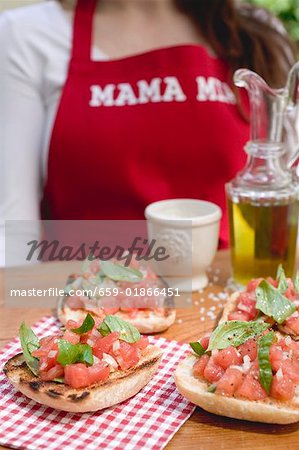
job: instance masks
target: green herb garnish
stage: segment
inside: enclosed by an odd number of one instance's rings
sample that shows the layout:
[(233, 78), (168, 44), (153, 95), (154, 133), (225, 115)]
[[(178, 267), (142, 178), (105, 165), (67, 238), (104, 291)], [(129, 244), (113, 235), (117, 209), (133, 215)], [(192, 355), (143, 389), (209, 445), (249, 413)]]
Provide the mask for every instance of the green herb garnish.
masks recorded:
[(91, 347), (87, 344), (72, 344), (65, 340), (59, 338), (58, 343), (58, 347), (59, 351), (58, 354), (57, 361), (63, 366), (76, 363), (84, 363), (88, 365), (93, 365), (93, 356)]
[(255, 290), (257, 300), (256, 303), (256, 308), (258, 309), (266, 315), (273, 318), (278, 324), (282, 324), (286, 319), (296, 311), (296, 307), (293, 302), (289, 300), (283, 295), (278, 290), (265, 280), (263, 280)]
[(272, 368), (270, 363), (269, 356), (270, 348), (274, 338), (274, 333), (275, 332), (271, 331), (260, 338), (258, 342), (258, 359), (259, 365), (260, 381), (266, 392), (269, 394), (273, 376), (272, 373)]
[(110, 261), (100, 261), (101, 272), (107, 277), (115, 281), (139, 282), (143, 279), (143, 274), (135, 268), (128, 267), (117, 264)]
[(120, 333), (120, 339), (126, 342), (130, 343), (134, 343), (139, 340), (141, 336), (138, 330), (133, 326), (127, 322), (118, 317), (111, 315), (107, 315), (97, 330), (104, 336), (116, 331)]
[(252, 321), (248, 322), (240, 321), (226, 321), (218, 326), (213, 332), (210, 338), (209, 345), (207, 351), (215, 349), (224, 349), (230, 346), (236, 347), (242, 344), (251, 338), (261, 333), (267, 329), (270, 325), (265, 323), (261, 321)]
[(278, 266), (276, 278), (278, 282), (278, 286), (277, 288), (281, 294), (284, 294), (288, 288), (287, 278), (286, 277), (285, 272), (281, 264)]
[(39, 358), (33, 357), (31, 353), (36, 350), (40, 347), (38, 338), (32, 330), (31, 328), (27, 327), (24, 322), (20, 325), (19, 334), (21, 345), (23, 352), (24, 359), (27, 365), (33, 374), (37, 375), (38, 373)]
[(216, 391), (217, 385), (215, 384), (210, 384), (207, 388), (207, 392), (212, 393), (214, 393)]
[(198, 356), (202, 356), (205, 352), (205, 349), (203, 347), (200, 343), (201, 342), (193, 342), (189, 343), (189, 344), (193, 350)]
[(95, 322), (93, 318), (90, 313), (88, 313), (85, 318), (84, 321), (80, 327), (72, 329), (70, 330), (73, 332), (80, 335), (84, 334), (91, 330), (92, 330), (93, 326), (94, 328)]

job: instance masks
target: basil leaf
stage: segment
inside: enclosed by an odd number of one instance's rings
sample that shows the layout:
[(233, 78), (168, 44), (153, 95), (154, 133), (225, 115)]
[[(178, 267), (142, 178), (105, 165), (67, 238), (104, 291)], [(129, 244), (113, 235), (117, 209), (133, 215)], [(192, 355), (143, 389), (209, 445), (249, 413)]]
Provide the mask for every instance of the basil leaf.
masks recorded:
[(289, 300), (283, 295), (278, 290), (265, 280), (263, 280), (255, 290), (257, 300), (256, 303), (256, 308), (258, 309), (268, 316), (273, 318), (278, 324), (282, 324), (286, 319), (296, 311), (296, 307), (293, 302)]
[(38, 338), (32, 330), (31, 328), (27, 327), (24, 322), (20, 325), (19, 334), (21, 345), (23, 352), (24, 359), (27, 365), (31, 371), (34, 375), (38, 375), (39, 359), (31, 355), (32, 352), (40, 347)]
[(193, 342), (189, 343), (189, 344), (193, 350), (198, 356), (202, 356), (205, 352), (205, 350), (202, 345), (198, 342)]
[(273, 376), (272, 373), (272, 368), (270, 363), (269, 356), (270, 348), (274, 338), (274, 333), (275, 332), (271, 331), (260, 338), (258, 342), (258, 359), (259, 365), (260, 381), (266, 392), (269, 394)]
[(242, 344), (251, 338), (261, 333), (269, 327), (270, 325), (260, 321), (253, 321), (249, 322), (239, 321), (226, 321), (218, 326), (213, 332), (210, 338), (209, 345), (207, 351), (215, 349), (224, 349), (230, 346), (236, 347)]
[(87, 344), (72, 344), (65, 340), (59, 338), (58, 343), (58, 348), (59, 350), (57, 360), (63, 367), (67, 365), (81, 362), (89, 365), (93, 365), (93, 356), (91, 347)]
[(138, 330), (133, 326), (127, 322), (118, 317), (111, 315), (107, 315), (98, 329), (102, 336), (105, 336), (115, 331), (120, 332), (120, 339), (126, 342), (130, 343), (134, 343), (139, 340), (141, 336)]
[(56, 378), (54, 379), (53, 380), (53, 381), (59, 384), (65, 384), (65, 379), (63, 378)]
[(288, 285), (286, 276), (283, 268), (281, 264), (278, 266), (276, 279), (278, 280), (278, 288), (277, 288), (281, 294), (284, 294), (288, 288)]
[(214, 393), (216, 391), (217, 385), (215, 384), (210, 384), (207, 388), (207, 392), (212, 393)]
[(143, 274), (135, 268), (127, 267), (114, 263), (110, 261), (100, 261), (101, 270), (105, 276), (115, 281), (140, 282), (143, 278)]
[(298, 293), (299, 295), (299, 271), (297, 271), (294, 282), (294, 286), (296, 293)]
[(84, 321), (80, 327), (72, 329), (70, 330), (73, 332), (80, 335), (84, 334), (91, 330), (92, 330), (93, 326), (94, 328), (95, 322), (93, 318), (90, 313), (88, 313), (85, 318)]

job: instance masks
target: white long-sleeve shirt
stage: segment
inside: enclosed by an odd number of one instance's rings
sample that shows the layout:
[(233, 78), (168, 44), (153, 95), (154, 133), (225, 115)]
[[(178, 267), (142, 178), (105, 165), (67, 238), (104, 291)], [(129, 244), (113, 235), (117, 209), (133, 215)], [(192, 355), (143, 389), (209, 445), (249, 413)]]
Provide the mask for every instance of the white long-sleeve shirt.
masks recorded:
[[(72, 14), (65, 12), (57, 1), (52, 0), (46, 2), (5, 12), (0, 15), (0, 172), (0, 238), (0, 264), (4, 264), (4, 220), (31, 221), (8, 224), (16, 246), (19, 238), (19, 248), (26, 241), (38, 238), (39, 205), (46, 177), (49, 143), (62, 90), (66, 79), (72, 43)], [(108, 58), (98, 49), (93, 47), (91, 57), (95, 60), (103, 60)], [(7, 254), (12, 264), (14, 260), (13, 249), (7, 247)]]

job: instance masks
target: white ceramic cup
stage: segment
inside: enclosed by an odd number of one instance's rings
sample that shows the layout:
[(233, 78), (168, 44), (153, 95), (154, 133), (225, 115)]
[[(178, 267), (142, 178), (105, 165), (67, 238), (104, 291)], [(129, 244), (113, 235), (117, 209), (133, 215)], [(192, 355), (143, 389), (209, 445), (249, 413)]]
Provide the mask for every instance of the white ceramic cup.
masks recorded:
[(156, 240), (156, 247), (163, 247), (168, 258), (161, 262), (154, 261), (154, 267), (157, 273), (165, 279), (170, 287), (177, 288), (181, 291), (186, 292), (196, 291), (208, 285), (207, 269), (214, 259), (218, 246), (219, 228), (222, 211), (218, 206), (210, 202), (192, 199), (170, 199), (149, 204), (145, 210), (149, 240)]

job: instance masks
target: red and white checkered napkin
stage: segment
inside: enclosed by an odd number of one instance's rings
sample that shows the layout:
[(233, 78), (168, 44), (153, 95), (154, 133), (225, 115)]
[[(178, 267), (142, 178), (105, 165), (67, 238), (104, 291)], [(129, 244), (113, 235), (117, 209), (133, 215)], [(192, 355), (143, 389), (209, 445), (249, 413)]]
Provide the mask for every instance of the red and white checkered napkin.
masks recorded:
[[(181, 396), (176, 389), (173, 379), (173, 373), (179, 359), (183, 357), (188, 349), (187, 344), (179, 344), (174, 341), (168, 341), (163, 338), (151, 338), (152, 343), (164, 349), (164, 355), (158, 372), (146, 387), (134, 397), (118, 405), (96, 413), (75, 414), (58, 411), (38, 404), (15, 391), (6, 378), (2, 371), (3, 365), (7, 359), (20, 352), (20, 346), (17, 338), (9, 344), (0, 352), (0, 444), (16, 448), (22, 448), (35, 450), (44, 449), (62, 450), (67, 449), (96, 449), (100, 448), (121, 450), (150, 449), (158, 450), (164, 447), (184, 422), (190, 417), (195, 407)], [(45, 317), (35, 325), (34, 330), (40, 337), (57, 331), (58, 322), (52, 317)]]

